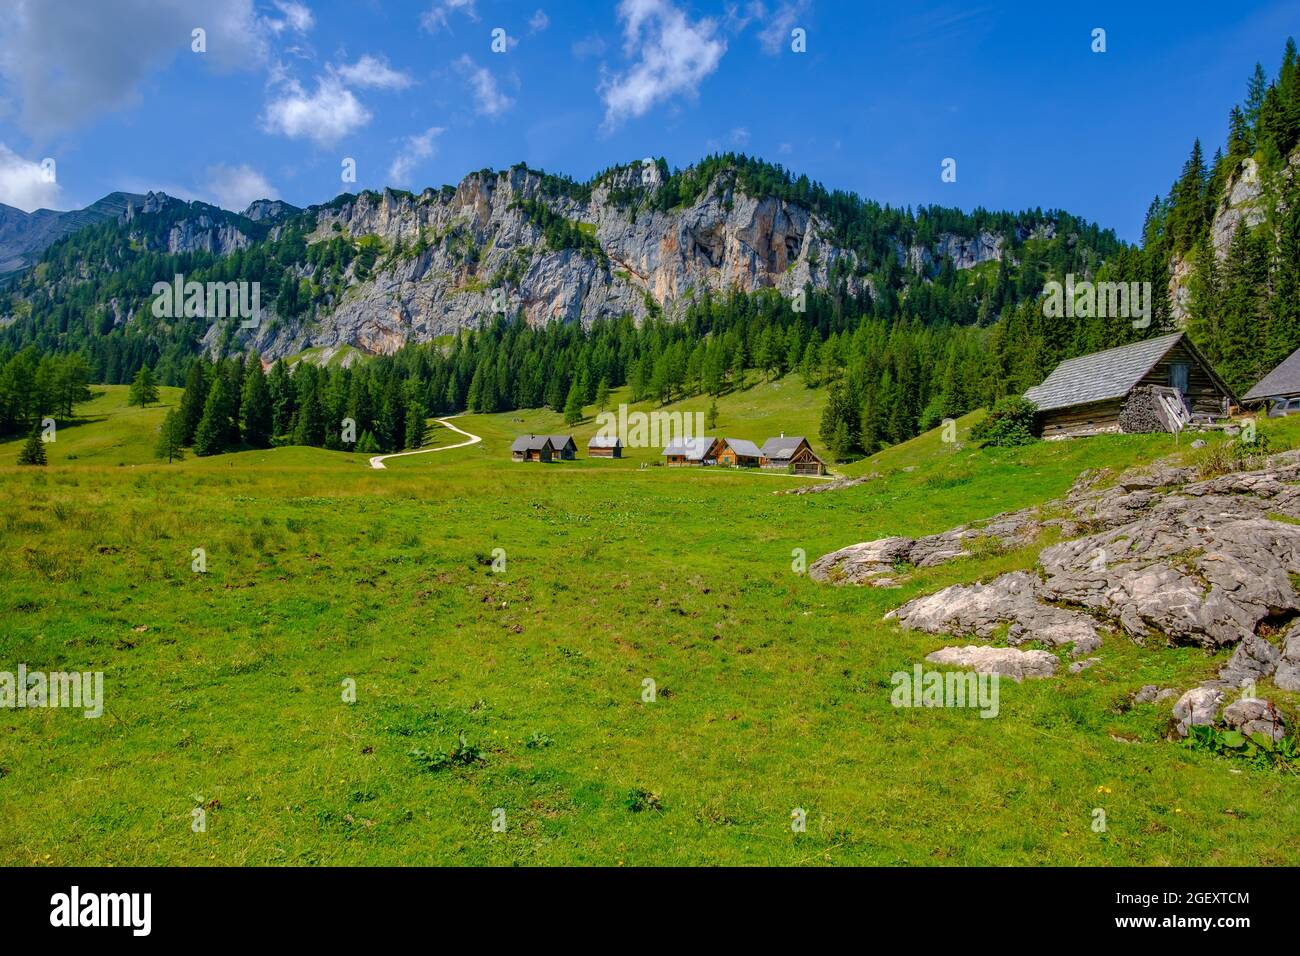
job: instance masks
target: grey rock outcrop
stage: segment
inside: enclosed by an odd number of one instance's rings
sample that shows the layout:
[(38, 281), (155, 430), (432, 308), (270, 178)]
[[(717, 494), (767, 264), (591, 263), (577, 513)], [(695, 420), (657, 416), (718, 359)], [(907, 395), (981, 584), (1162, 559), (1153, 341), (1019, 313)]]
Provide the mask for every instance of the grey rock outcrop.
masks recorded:
[(1014, 648), (999, 648), (987, 646), (970, 645), (962, 647), (946, 647), (927, 655), (926, 660), (934, 663), (971, 669), (979, 673), (995, 673), (1019, 682), (1026, 678), (1040, 678), (1052, 676), (1057, 671), (1058, 661), (1054, 654), (1039, 650), (1022, 651)]
[(1080, 656), (1100, 648), (1102, 639), (1094, 622), (1088, 615), (1044, 603), (1037, 597), (1036, 578), (1025, 572), (1014, 572), (998, 577), (988, 584), (954, 585), (934, 594), (916, 599), (889, 613), (887, 619), (896, 619), (903, 627), (938, 634), (992, 638), (1000, 626), (1008, 625), (1007, 640), (1014, 645), (1034, 640), (1050, 645), (1070, 647), (1073, 655)]
[(1173, 708), (1173, 715), (1175, 722), (1175, 733), (1179, 736), (1187, 736), (1190, 727), (1196, 725), (1209, 726), (1215, 722), (1223, 696), (1222, 692), (1212, 687), (1197, 687), (1189, 690), (1183, 694)]
[(1247, 735), (1258, 733), (1263, 734), (1275, 741), (1282, 739), (1286, 734), (1286, 725), (1283, 716), (1270, 701), (1254, 698), (1242, 698), (1225, 707), (1222, 714), (1223, 723), (1228, 727)]

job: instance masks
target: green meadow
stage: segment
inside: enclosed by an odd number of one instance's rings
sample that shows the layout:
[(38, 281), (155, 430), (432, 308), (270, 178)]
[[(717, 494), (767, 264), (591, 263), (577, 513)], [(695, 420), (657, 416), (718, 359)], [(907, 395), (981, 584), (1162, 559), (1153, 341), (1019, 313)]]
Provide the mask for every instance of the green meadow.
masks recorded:
[[(964, 440), (975, 415), (961, 421), (956, 445), (932, 433), (837, 471), (878, 478), (846, 490), (814, 495), (775, 495), (806, 480), (722, 469), (659, 468), (658, 449), (633, 449), (623, 461), (586, 460), (594, 417), (570, 430), (550, 411), (455, 418), (482, 443), (367, 466), (366, 456), (294, 447), (161, 464), (151, 457), (157, 426), (179, 392), (163, 389), (163, 407), (127, 408), (125, 387), (99, 386), (77, 423), (60, 429), (46, 469), (15, 466), (20, 441), (0, 446), (0, 670), (103, 671), (104, 716), (93, 720), (67, 709), (0, 710), (0, 863), (11, 865), (544, 864), (852, 864), (1271, 865), (1300, 863), (1300, 779), (1165, 742), (1169, 704), (1123, 707), (1125, 696), (1147, 682), (1183, 688), (1214, 673), (1227, 655), (1107, 640), (1095, 668), (1043, 681), (1002, 682), (998, 717), (983, 720), (975, 709), (894, 709), (890, 678), (952, 640), (901, 631), (881, 617), (916, 594), (1034, 564), (1037, 548), (983, 556), (915, 573), (899, 589), (837, 588), (811, 582), (794, 565), (848, 544), (891, 534), (925, 534), (1062, 495), (1083, 468), (1122, 468), (1187, 449), (1166, 436), (1113, 436), (1015, 449), (980, 449)], [(716, 434), (762, 440), (781, 431), (815, 438), (823, 395), (791, 376), (722, 397)], [(576, 433), (581, 461), (543, 465), (510, 462), (509, 441), (526, 431)], [(1300, 444), (1300, 422), (1266, 423), (1277, 447)], [(431, 421), (430, 441), (444, 446), (464, 439)], [(1093, 832), (1094, 809), (1105, 810), (1106, 831)], [(806, 831), (791, 830), (794, 810), (806, 813)], [(707, 412), (707, 398), (680, 407)], [(201, 548), (207, 572), (191, 570)]]

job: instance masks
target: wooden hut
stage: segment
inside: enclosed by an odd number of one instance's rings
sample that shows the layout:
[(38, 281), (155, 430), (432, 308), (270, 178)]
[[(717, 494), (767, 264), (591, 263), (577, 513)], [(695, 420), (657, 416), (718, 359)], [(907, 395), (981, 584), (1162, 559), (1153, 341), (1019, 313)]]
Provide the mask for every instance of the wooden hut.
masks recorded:
[(620, 438), (616, 436), (603, 436), (597, 435), (590, 440), (588, 446), (588, 457), (621, 458), (622, 454), (623, 444)]
[(553, 457), (553, 450), (549, 436), (528, 435), (517, 437), (512, 444), (511, 449), (513, 461), (528, 461), (551, 462)]
[(661, 452), (668, 466), (695, 466), (716, 465), (722, 442), (719, 438), (701, 436), (696, 438), (675, 439)]
[(761, 452), (757, 445), (750, 441), (740, 439), (724, 438), (717, 456), (717, 464), (733, 467), (759, 467)]
[(794, 474), (824, 476), (826, 465), (813, 451), (808, 441), (802, 436), (782, 436), (767, 439), (760, 450), (760, 466), (765, 469), (785, 470)]
[(1265, 376), (1242, 397), (1243, 405), (1262, 405), (1269, 416), (1277, 416), (1300, 413), (1300, 349), (1298, 349)]
[(1227, 417), (1235, 396), (1185, 334), (1177, 332), (1061, 362), (1043, 383), (1028, 390), (1023, 397), (1036, 405), (1043, 438), (1065, 438), (1112, 432), (1176, 430), (1198, 421), (1207, 422)]
[(552, 435), (548, 437), (552, 447), (554, 460), (574, 460), (576, 456), (576, 443), (571, 435)]

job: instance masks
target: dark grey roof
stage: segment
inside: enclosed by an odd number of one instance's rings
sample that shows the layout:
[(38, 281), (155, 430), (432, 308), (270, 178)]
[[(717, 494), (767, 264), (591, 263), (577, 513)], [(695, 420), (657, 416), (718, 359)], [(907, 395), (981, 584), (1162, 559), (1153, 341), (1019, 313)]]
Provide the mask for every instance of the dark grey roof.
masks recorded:
[(766, 440), (761, 449), (761, 456), (775, 460), (787, 460), (791, 458), (799, 447), (805, 440), (803, 436), (781, 436), (783, 437), (770, 438)]
[(685, 456), (689, 460), (701, 460), (714, 443), (715, 438), (702, 436), (695, 438), (673, 440), (662, 452), (662, 456), (677, 455)]
[(512, 444), (511, 451), (514, 452), (540, 450), (551, 441), (549, 436), (539, 435), (528, 435), (517, 437)]
[(547, 436), (551, 442), (553, 449), (560, 450), (564, 448), (568, 445), (573, 445), (576, 449), (576, 443), (571, 435), (553, 435)]
[(1299, 348), (1249, 390), (1243, 397), (1243, 401), (1257, 401), (1272, 397), (1287, 396), (1300, 394), (1300, 350)]
[(757, 445), (750, 441), (741, 439), (724, 438), (724, 440), (727, 444), (738, 456), (745, 457), (757, 458), (761, 457), (761, 452)]
[(1037, 405), (1040, 412), (1124, 397), (1183, 337), (1184, 333), (1178, 332), (1067, 360), (1060, 363), (1044, 382), (1028, 390), (1023, 397)]
[(596, 435), (590, 439), (588, 448), (613, 448), (622, 447), (621, 439), (617, 436), (604, 436)]

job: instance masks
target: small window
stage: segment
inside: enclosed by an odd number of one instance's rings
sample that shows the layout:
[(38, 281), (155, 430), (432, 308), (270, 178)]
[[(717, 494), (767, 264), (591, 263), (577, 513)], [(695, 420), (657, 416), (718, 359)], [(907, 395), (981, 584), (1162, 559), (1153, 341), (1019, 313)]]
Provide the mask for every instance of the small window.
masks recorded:
[(1177, 389), (1181, 394), (1186, 395), (1188, 390), (1189, 382), (1190, 364), (1183, 362), (1175, 362), (1170, 365), (1169, 382), (1170, 387)]

